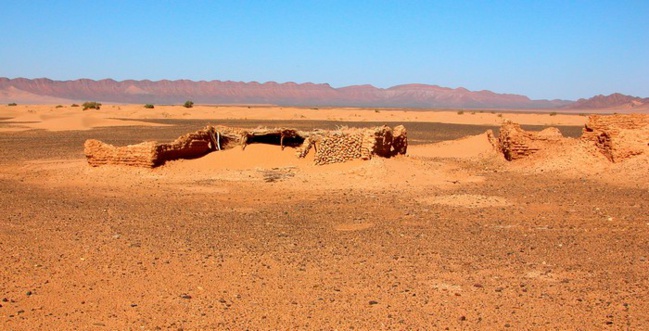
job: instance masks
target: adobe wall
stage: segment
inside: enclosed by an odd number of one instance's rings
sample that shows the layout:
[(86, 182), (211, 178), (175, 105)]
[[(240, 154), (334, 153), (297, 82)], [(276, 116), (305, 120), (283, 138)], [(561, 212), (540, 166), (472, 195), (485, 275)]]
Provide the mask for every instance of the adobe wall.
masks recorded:
[(590, 143), (595, 144), (601, 153), (607, 157), (612, 162), (619, 162), (636, 155), (645, 154), (649, 154), (649, 114), (619, 114), (606, 116), (598, 115), (593, 115), (589, 117), (589, 121), (584, 127), (582, 133), (581, 140)]
[(155, 167), (157, 158), (157, 142), (144, 142), (139, 144), (120, 147), (116, 147), (93, 139), (89, 139), (84, 144), (84, 152), (86, 156), (88, 164), (94, 167), (105, 165), (124, 165), (140, 167)]
[(156, 144), (156, 156), (154, 161), (155, 165), (160, 165), (169, 160), (198, 158), (207, 154), (214, 149), (216, 149), (213, 145), (211, 136), (209, 135), (213, 134), (213, 127), (207, 127), (201, 130), (181, 136), (169, 144)]
[(314, 158), (316, 165), (330, 164), (335, 163), (340, 163), (355, 159), (360, 159), (363, 155), (363, 133), (334, 133), (322, 137), (316, 145), (317, 150), (316, 150)]
[[(371, 159), (374, 155), (386, 158), (400, 154), (405, 154), (407, 150), (407, 131), (405, 127), (401, 125), (393, 129), (387, 126), (383, 126), (366, 129), (347, 129), (336, 132), (330, 132), (323, 134), (317, 138), (306, 141), (304, 144), (315, 145), (315, 163), (319, 165), (344, 162), (355, 159), (361, 159), (366, 160)], [(310, 147), (303, 147), (300, 152), (300, 155), (305, 156)]]
[(508, 121), (502, 124), (498, 140), (499, 147), (505, 158), (509, 161), (515, 160), (529, 156), (559, 141), (564, 138), (558, 129), (551, 127), (539, 132), (529, 132), (522, 129), (519, 124)]

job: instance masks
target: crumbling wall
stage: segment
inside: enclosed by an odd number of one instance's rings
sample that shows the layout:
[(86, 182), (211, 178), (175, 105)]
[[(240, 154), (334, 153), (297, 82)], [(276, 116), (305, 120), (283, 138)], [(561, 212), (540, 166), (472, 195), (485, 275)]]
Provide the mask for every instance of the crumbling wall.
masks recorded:
[(122, 147), (116, 147), (93, 139), (89, 139), (84, 144), (84, 151), (89, 165), (96, 167), (102, 165), (117, 164), (140, 167), (153, 167), (156, 165), (157, 153), (157, 142), (145, 142), (135, 145), (130, 145)]
[(156, 153), (154, 162), (155, 166), (163, 164), (167, 161), (179, 159), (188, 159), (201, 157), (216, 149), (212, 140), (212, 136), (214, 133), (213, 128), (208, 126), (204, 129), (181, 136), (172, 142), (167, 144), (156, 144)]
[(393, 129), (392, 136), (393, 136), (392, 143), (393, 154), (398, 155), (396, 154), (406, 155), (408, 145), (407, 132), (406, 128), (402, 125), (398, 125)]
[(535, 153), (541, 149), (546, 148), (556, 142), (560, 141), (563, 137), (558, 129), (551, 127), (539, 132), (529, 132), (522, 129), (519, 124), (507, 121), (501, 125), (498, 141), (499, 147), (505, 158), (509, 161), (515, 160), (529, 156)]
[(92, 139), (87, 140), (84, 144), (84, 150), (88, 163), (92, 166), (97, 166), (109, 164), (116, 164), (140, 167), (153, 167), (161, 165), (170, 160), (196, 158), (203, 156), (216, 149), (217, 144), (214, 138), (215, 131), (213, 127), (209, 126), (201, 130), (191, 133), (182, 136), (170, 143), (159, 143), (154, 141), (138, 144), (118, 147)]
[(612, 162), (619, 162), (636, 155), (645, 154), (649, 153), (649, 114), (628, 114), (624, 115), (619, 114), (607, 116), (595, 115), (589, 116), (588, 123), (583, 127), (581, 140), (586, 142), (595, 144), (599, 151), (604, 155)]
[(392, 129), (389, 127), (384, 125), (384, 126), (377, 127), (370, 129), (365, 130), (364, 135), (364, 140), (367, 142), (363, 145), (367, 145), (372, 154), (377, 155), (383, 157), (388, 157), (392, 156), (392, 144), (393, 140)]

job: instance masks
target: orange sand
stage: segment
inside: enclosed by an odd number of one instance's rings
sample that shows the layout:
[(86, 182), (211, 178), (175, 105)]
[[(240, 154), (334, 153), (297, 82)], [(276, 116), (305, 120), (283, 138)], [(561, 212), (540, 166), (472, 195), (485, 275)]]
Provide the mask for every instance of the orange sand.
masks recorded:
[[(43, 129), (51, 131), (74, 130), (86, 130), (97, 127), (141, 125), (160, 125), (151, 123), (132, 121), (144, 119), (204, 119), (216, 122), (220, 119), (295, 120), (318, 120), (372, 122), (428, 122), (483, 125), (499, 125), (506, 119), (522, 124), (535, 125), (585, 125), (587, 117), (577, 115), (557, 115), (514, 112), (509, 113), (485, 111), (457, 111), (389, 110), (382, 110), (351, 108), (326, 108), (318, 109), (289, 107), (199, 106), (189, 109), (181, 106), (157, 106), (153, 109), (146, 109), (140, 105), (103, 105), (100, 110), (83, 110), (79, 107), (72, 107), (68, 105), (58, 108), (54, 105), (21, 105), (10, 107), (3, 104), (0, 108), (0, 118), (12, 118), (1, 122), (12, 122), (9, 127), (0, 128), (0, 132), (33, 129)], [(117, 119), (131, 119), (126, 121)]]

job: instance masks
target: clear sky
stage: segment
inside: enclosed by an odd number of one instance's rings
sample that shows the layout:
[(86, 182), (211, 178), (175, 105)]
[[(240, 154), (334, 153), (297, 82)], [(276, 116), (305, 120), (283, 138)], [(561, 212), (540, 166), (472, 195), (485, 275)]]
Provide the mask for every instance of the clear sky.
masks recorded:
[(405, 83), (419, 83), (526, 95), (534, 99), (575, 99), (617, 92), (649, 98), (649, 1), (572, 1), (568, 0), (508, 1), (306, 1), (184, 1), (144, 0), (74, 1), (0, 0), (0, 76), (68, 80), (81, 78), (100, 79), (169, 79), (298, 82), (328, 83), (335, 87), (368, 83), (383, 88)]

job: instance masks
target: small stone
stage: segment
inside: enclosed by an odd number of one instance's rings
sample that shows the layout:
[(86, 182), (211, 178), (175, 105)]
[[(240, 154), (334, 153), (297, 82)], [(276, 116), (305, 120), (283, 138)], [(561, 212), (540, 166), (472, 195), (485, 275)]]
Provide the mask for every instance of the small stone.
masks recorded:
[(379, 303), (378, 301), (372, 300), (370, 301), (369, 302), (370, 305), (375, 305)]
[(190, 295), (186, 294), (182, 294), (180, 297), (183, 299), (191, 299), (192, 297)]
[(32, 291), (27, 291), (26, 294), (27, 296), (31, 296), (33, 294)]
[(137, 307), (138, 305), (134, 303), (129, 305), (132, 307)]
[(459, 317), (459, 321), (466, 321), (466, 316), (463, 315)]

